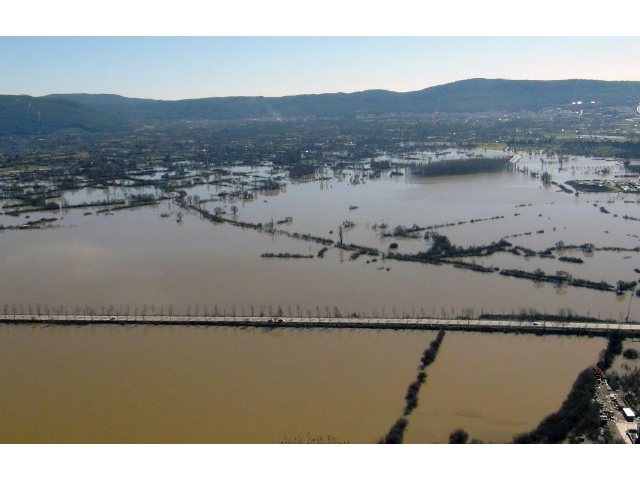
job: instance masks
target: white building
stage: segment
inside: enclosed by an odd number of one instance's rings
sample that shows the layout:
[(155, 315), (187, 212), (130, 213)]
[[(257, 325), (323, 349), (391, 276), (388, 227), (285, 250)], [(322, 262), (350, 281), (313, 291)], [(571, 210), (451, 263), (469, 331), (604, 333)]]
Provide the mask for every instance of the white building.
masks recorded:
[(627, 407), (622, 407), (622, 412), (626, 420), (631, 422), (634, 421), (636, 415), (634, 411), (631, 408)]

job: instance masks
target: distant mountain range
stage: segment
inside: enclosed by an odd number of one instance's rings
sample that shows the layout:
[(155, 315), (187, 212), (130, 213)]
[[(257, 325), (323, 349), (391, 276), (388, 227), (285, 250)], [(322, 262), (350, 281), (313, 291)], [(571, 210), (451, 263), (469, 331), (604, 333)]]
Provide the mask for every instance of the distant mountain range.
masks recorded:
[(413, 114), (440, 112), (455, 113), (493, 111), (513, 112), (518, 111), (539, 111), (544, 109), (569, 106), (573, 101), (596, 102), (609, 106), (636, 106), (640, 101), (640, 82), (580, 80), (545, 81), (529, 80), (470, 79), (424, 89), (419, 91), (403, 93), (381, 90), (371, 90), (348, 94), (340, 93), (278, 97), (222, 97), (173, 101), (136, 99), (107, 94), (57, 94), (40, 97), (0, 95), (0, 135), (50, 134), (67, 129), (79, 129), (92, 132), (121, 130), (139, 122), (183, 120), (237, 120), (257, 118), (301, 118), (310, 116), (333, 117), (351, 117), (360, 115)]

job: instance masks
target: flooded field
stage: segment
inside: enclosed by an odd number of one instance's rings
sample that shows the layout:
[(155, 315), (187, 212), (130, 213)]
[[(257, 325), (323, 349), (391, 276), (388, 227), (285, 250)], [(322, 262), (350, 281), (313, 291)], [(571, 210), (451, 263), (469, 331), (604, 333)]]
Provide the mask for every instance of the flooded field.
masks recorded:
[[(81, 328), (0, 326), (0, 378), (4, 392), (0, 399), (0, 440), (5, 443), (274, 443), (309, 436), (331, 436), (345, 443), (376, 443), (401, 412), (407, 384), (412, 380), (421, 353), (435, 336), (435, 332), (314, 330), (308, 331), (214, 328), (140, 327), (89, 327)], [(512, 436), (536, 425), (544, 416), (556, 410), (568, 392), (578, 372), (594, 362), (606, 342), (602, 339), (447, 333), (437, 360), (429, 369), (429, 377), (420, 394), (419, 407), (410, 418), (406, 442), (446, 443), (450, 431), (463, 426), (474, 437), (485, 441), (508, 442)]]
[(597, 361), (599, 351), (607, 345), (604, 339), (560, 337), (533, 337), (529, 335), (493, 335), (456, 332), (448, 332), (435, 362), (428, 370), (427, 382), (421, 390), (418, 408), (411, 415), (404, 443), (446, 443), (451, 432), (457, 428), (465, 429), (472, 438), (485, 442), (505, 443), (511, 440), (514, 435), (531, 430), (546, 416), (557, 410), (566, 397), (578, 373)]
[[(450, 177), (423, 178), (386, 172), (372, 180), (356, 168), (321, 174), (326, 180), (287, 183), (275, 191), (254, 191), (249, 199), (221, 197), (231, 179), (216, 185), (203, 185), (184, 190), (189, 198), (207, 199), (202, 208), (210, 212), (219, 207), (222, 218), (254, 224), (274, 224), (273, 233), (205, 220), (198, 212), (180, 207), (171, 199), (146, 207), (98, 213), (103, 207), (78, 208), (9, 216), (5, 207), (0, 224), (15, 227), (40, 218), (57, 218), (44, 229), (0, 231), (0, 278), (4, 287), (1, 302), (25, 311), (37, 304), (53, 306), (128, 309), (144, 306), (182, 311), (216, 307), (221, 311), (278, 308), (302, 312), (337, 308), (350, 312), (390, 315), (395, 306), (397, 315), (458, 315), (462, 309), (479, 312), (506, 312), (523, 308), (553, 313), (563, 308), (589, 315), (618, 319), (637, 316), (640, 306), (632, 291), (623, 295), (569, 286), (555, 288), (552, 284), (455, 269), (448, 265), (428, 265), (384, 259), (386, 252), (413, 254), (430, 249), (432, 241), (423, 238), (425, 231), (445, 235), (457, 246), (485, 245), (504, 239), (517, 246), (538, 252), (562, 244), (569, 246), (592, 244), (595, 250), (558, 249), (553, 258), (505, 253), (463, 259), (479, 265), (551, 273), (562, 270), (578, 278), (610, 283), (638, 280), (640, 263), (638, 221), (640, 210), (637, 195), (567, 194), (520, 171)], [(350, 252), (330, 247), (322, 259), (286, 259), (260, 258), (261, 253), (316, 255), (324, 245), (291, 237), (308, 234), (337, 242), (342, 227), (344, 242), (379, 249), (382, 259), (364, 255), (351, 261)], [(129, 198), (138, 188), (113, 187), (105, 190), (82, 190), (63, 194), (68, 204)], [(572, 173), (553, 171), (553, 175), (577, 178), (594, 168), (614, 165), (606, 176), (612, 177), (621, 169), (617, 163), (587, 159), (570, 161)], [(525, 155), (516, 168), (553, 170), (553, 164)], [(420, 227), (413, 238), (383, 235), (399, 227)], [(580, 257), (582, 264), (559, 262), (556, 256)], [(246, 167), (229, 174), (248, 175)], [(156, 189), (146, 187), (138, 191), (147, 195)], [(268, 175), (262, 166), (255, 175)]]
[[(322, 169), (313, 176), (294, 180), (269, 166), (231, 168), (205, 182), (203, 171), (186, 171), (164, 190), (156, 186), (132, 187), (133, 179), (103, 189), (86, 188), (58, 193), (59, 208), (19, 213), (15, 201), (2, 200), (0, 220), (0, 304), (5, 314), (88, 311), (115, 314), (210, 314), (315, 316), (448, 317), (527, 312), (578, 314), (620, 321), (638, 320), (640, 303), (634, 287), (615, 292), (617, 281), (632, 283), (640, 278), (640, 196), (628, 193), (567, 193), (558, 186), (568, 179), (599, 178), (612, 180), (625, 172), (621, 162), (579, 157), (564, 160), (525, 154), (509, 171), (460, 176), (419, 178), (410, 174), (412, 160), (396, 159), (402, 165), (373, 174), (367, 164)], [(365, 443), (378, 441), (402, 411), (403, 398), (421, 353), (435, 335), (431, 332), (280, 331), (191, 328), (53, 328), (0, 326), (0, 378), (8, 393), (1, 397), (1, 429), (4, 442), (184, 442), (229, 443), (275, 442), (307, 435), (335, 435), (340, 442)], [(417, 443), (445, 443), (451, 430), (464, 427), (472, 437), (491, 442), (506, 442), (558, 408), (579, 371), (596, 362), (605, 340), (526, 336), (449, 333), (444, 342), (411, 418), (405, 441)], [(459, 258), (468, 265), (493, 268), (484, 273), (439, 262), (400, 261), (388, 255), (428, 252), (440, 234), (460, 249), (506, 241), (510, 246), (490, 255), (470, 254)], [(561, 273), (566, 277), (606, 283), (612, 288), (601, 290), (543, 279)], [(508, 269), (541, 273), (536, 281), (499, 274)], [(160, 169), (142, 176), (149, 182), (173, 176)], [(260, 181), (273, 182), (278, 188), (248, 188)], [(309, 256), (313, 258), (263, 258), (264, 254)], [(344, 244), (356, 244), (355, 251), (336, 248), (342, 234)], [(550, 173), (556, 184), (540, 181), (543, 172)], [(375, 256), (359, 252), (360, 246), (379, 251)], [(50, 219), (35, 229), (27, 222)], [(135, 198), (151, 204), (136, 207)]]

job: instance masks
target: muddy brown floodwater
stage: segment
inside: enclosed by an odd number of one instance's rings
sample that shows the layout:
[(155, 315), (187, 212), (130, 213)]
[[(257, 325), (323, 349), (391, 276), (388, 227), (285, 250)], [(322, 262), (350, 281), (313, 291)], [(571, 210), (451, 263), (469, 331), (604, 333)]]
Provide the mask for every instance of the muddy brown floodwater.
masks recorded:
[[(0, 437), (6, 442), (273, 442), (307, 435), (329, 435), (354, 443), (376, 442), (400, 415), (407, 386), (413, 380), (420, 355), (434, 336), (434, 332), (285, 331), (179, 328), (57, 328), (1, 326), (0, 331)], [(374, 263), (365, 255), (350, 261), (350, 253), (331, 247), (322, 259), (261, 259), (261, 253), (317, 254), (323, 245), (210, 221), (167, 200), (158, 205), (98, 214), (95, 207), (32, 213), (28, 220), (57, 217), (54, 228), (0, 230), (0, 308), (5, 312), (32, 313), (54, 307), (61, 311), (90, 309), (125, 314), (232, 312), (242, 316), (282, 308), (285, 314), (306, 316), (335, 311), (382, 316), (454, 316), (463, 313), (509, 313), (525, 309), (554, 314), (563, 311), (618, 320), (639, 318), (640, 297), (522, 280), (501, 275), (377, 258)], [(638, 281), (640, 208), (637, 196), (618, 194), (567, 194), (520, 171), (421, 180), (410, 175), (353, 180), (362, 169), (328, 180), (288, 184), (281, 190), (256, 193), (252, 201), (221, 199), (217, 195), (229, 187), (208, 185), (188, 188), (187, 195), (209, 200), (206, 209), (223, 208), (231, 219), (231, 206), (239, 207), (235, 220), (257, 223), (293, 218), (280, 229), (337, 240), (338, 227), (348, 220), (355, 226), (344, 229), (344, 241), (388, 251), (391, 242), (398, 242), (398, 253), (426, 251), (431, 243), (422, 238), (381, 238), (379, 227), (451, 225), (436, 229), (458, 246), (483, 245), (505, 238), (514, 244), (539, 251), (560, 243), (624, 248), (618, 251), (565, 252), (584, 261), (583, 265), (506, 253), (466, 259), (483, 265), (553, 273), (559, 270), (596, 282)], [(548, 337), (451, 333), (446, 336), (408, 426), (406, 442), (446, 442), (451, 429), (464, 428), (475, 438), (504, 443), (559, 408), (578, 372), (595, 362), (604, 340)], [(623, 169), (620, 163), (574, 157), (562, 166), (546, 158), (525, 155), (518, 168), (550, 170), (557, 181), (594, 177), (611, 178)], [(132, 189), (115, 188), (64, 194), (69, 203), (123, 197)], [(0, 213), (0, 224), (14, 227), (29, 221)], [(613, 166), (610, 174), (596, 173), (603, 166)]]
[(276, 443), (286, 438), (333, 435), (341, 441), (372, 443), (383, 434), (401, 406), (404, 388), (414, 374), (415, 363), (424, 347), (434, 336), (434, 332), (374, 332), (337, 330), (289, 331), (257, 329), (205, 328), (122, 328), (118, 327), (60, 328), (0, 326), (0, 380), (4, 388), (0, 400), (0, 440), (9, 443), (62, 442), (201, 443)]
[(449, 332), (445, 337), (435, 363), (427, 369), (428, 378), (420, 393), (419, 407), (411, 415), (404, 443), (446, 443), (451, 432), (459, 427), (466, 430), (472, 438), (487, 442), (505, 443), (511, 440), (514, 435), (531, 430), (546, 416), (557, 411), (569, 392), (579, 372), (597, 362), (599, 352), (606, 347), (605, 339), (550, 336), (540, 337), (529, 335), (492, 335), (463, 332)]
[[(294, 313), (338, 308), (345, 311), (392, 316), (394, 306), (397, 314), (458, 315), (463, 311), (506, 313), (524, 308), (555, 314), (562, 309), (604, 318), (635, 318), (640, 310), (640, 298), (574, 287), (561, 289), (545, 284), (439, 266), (380, 260), (368, 264), (366, 255), (350, 262), (349, 253), (331, 248), (322, 259), (287, 260), (260, 258), (261, 253), (316, 254), (323, 245), (207, 221), (186, 209), (181, 223), (175, 221), (179, 207), (166, 201), (162, 205), (118, 211), (114, 214), (83, 215), (96, 209), (80, 209), (31, 214), (31, 220), (53, 216), (60, 218), (52, 229), (0, 231), (0, 305), (27, 311), (37, 305), (104, 308), (133, 312), (136, 308), (182, 311), (218, 307), (219, 311), (238, 312), (281, 307)], [(640, 218), (640, 206), (636, 195), (586, 194), (575, 197), (517, 171), (500, 173), (426, 179), (388, 176), (352, 185), (347, 174), (341, 179), (288, 185), (281, 191), (258, 193), (253, 201), (221, 201), (205, 204), (209, 211), (220, 205), (229, 213), (232, 205), (239, 207), (237, 220), (257, 223), (293, 217), (293, 222), (277, 226), (288, 231), (336, 239), (339, 224), (349, 219), (356, 227), (345, 229), (344, 240), (386, 251), (393, 240), (399, 244), (398, 253), (426, 251), (431, 243), (422, 239), (382, 238), (375, 225), (399, 226), (455, 224), (438, 230), (458, 246), (485, 245), (505, 237), (514, 244), (540, 251), (559, 242), (631, 249), (640, 246), (637, 221), (623, 218)], [(540, 268), (550, 275), (559, 270), (593, 281), (639, 280), (640, 254), (634, 251), (590, 253), (568, 251), (563, 254), (584, 258), (584, 264), (566, 264), (555, 259), (527, 258), (505, 254), (469, 259), (480, 264), (533, 271)], [(188, 192), (208, 199), (226, 188), (211, 185), (195, 187)], [(91, 200), (107, 193), (94, 190), (67, 195), (69, 202)], [(580, 178), (580, 164), (591, 165), (591, 160), (571, 161), (576, 171), (556, 173), (559, 177)], [(26, 218), (1, 215), (0, 223), (19, 226)], [(126, 194), (112, 187), (109, 196), (121, 198)], [(541, 162), (533, 156), (524, 166), (533, 168)], [(603, 214), (594, 205), (605, 205), (610, 214)], [(475, 223), (473, 219), (500, 218)]]
[[(375, 443), (402, 412), (407, 384), (414, 379), (421, 354), (435, 336), (435, 332), (315, 330), (285, 330), (173, 327), (29, 327), (0, 325), (0, 381), (4, 389), (0, 399), (0, 440), (5, 443), (270, 443), (310, 436), (335, 436), (340, 442)], [(594, 361), (605, 340), (599, 339), (448, 333), (420, 395), (419, 406), (410, 419), (406, 442), (446, 442), (450, 431), (463, 426), (473, 437), (502, 443), (558, 408), (579, 371)]]

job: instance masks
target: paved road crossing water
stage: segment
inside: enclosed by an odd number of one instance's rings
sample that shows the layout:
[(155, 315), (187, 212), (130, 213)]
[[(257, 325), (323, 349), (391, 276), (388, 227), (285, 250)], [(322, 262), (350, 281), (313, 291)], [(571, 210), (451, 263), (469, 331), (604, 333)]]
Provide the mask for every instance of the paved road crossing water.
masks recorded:
[(508, 320), (422, 318), (355, 318), (333, 317), (304, 317), (188, 316), (181, 315), (165, 316), (120, 315), (116, 316), (90, 315), (33, 315), (17, 314), (0, 317), (0, 323), (9, 324), (47, 324), (80, 326), (87, 325), (166, 325), (289, 328), (358, 328), (381, 329), (406, 329), (425, 330), (436, 329), (474, 331), (501, 331), (528, 332), (544, 334), (567, 333), (581, 335), (605, 335), (613, 330), (622, 332), (627, 336), (634, 336), (640, 334), (640, 324), (620, 322), (550, 321), (531, 321), (516, 319)]

